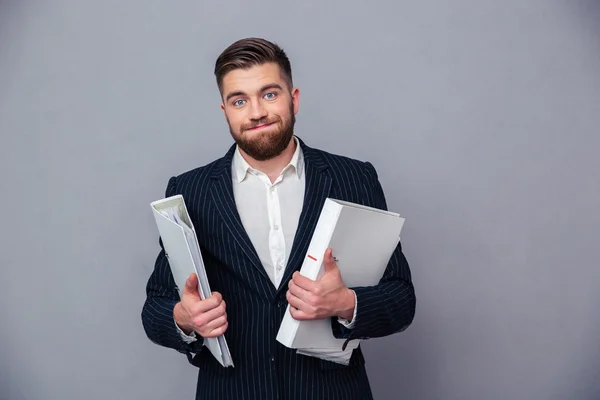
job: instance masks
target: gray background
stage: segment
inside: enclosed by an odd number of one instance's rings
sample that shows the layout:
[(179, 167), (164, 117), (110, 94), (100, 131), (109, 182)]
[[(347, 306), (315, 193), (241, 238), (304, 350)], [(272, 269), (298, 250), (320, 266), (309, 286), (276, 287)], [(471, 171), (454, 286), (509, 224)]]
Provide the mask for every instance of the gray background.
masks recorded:
[(375, 399), (600, 399), (600, 245), (600, 1), (495, 0), (339, 2), (230, 1), (226, 2), (90, 1), (0, 1), (0, 175), (2, 222), (0, 233), (0, 400), (193, 399), (196, 371), (181, 354), (153, 345), (143, 334), (140, 318), (146, 282), (158, 250), (157, 233), (148, 203), (163, 196), (168, 177), (220, 157), (231, 144), (212, 73), (215, 58), (224, 47), (242, 36), (263, 36), (281, 43), (290, 56), (302, 99), (296, 132), (310, 145), (375, 163), (391, 208), (405, 216), (404, 247), (413, 271), (418, 301), (414, 325), (404, 334), (363, 342)]

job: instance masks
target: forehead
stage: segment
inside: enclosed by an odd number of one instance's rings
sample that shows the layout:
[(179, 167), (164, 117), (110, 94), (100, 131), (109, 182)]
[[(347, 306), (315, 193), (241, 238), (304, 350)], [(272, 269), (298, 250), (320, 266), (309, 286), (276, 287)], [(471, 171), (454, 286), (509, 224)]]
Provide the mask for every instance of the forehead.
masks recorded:
[(236, 69), (229, 72), (224, 76), (222, 83), (224, 96), (231, 92), (236, 92), (240, 91), (246, 93), (250, 93), (259, 91), (261, 87), (270, 84), (278, 84), (285, 88), (286, 83), (278, 65), (274, 63), (266, 63), (246, 69)]

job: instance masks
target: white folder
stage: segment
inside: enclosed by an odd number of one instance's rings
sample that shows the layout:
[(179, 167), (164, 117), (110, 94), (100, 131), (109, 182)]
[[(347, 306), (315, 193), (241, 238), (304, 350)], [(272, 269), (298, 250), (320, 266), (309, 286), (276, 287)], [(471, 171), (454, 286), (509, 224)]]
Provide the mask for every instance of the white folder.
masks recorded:
[[(323, 261), (326, 250), (330, 247), (346, 287), (375, 286), (383, 276), (390, 259), (400, 240), (400, 235), (405, 219), (396, 213), (338, 200), (327, 198), (323, 207), (307, 252), (299, 273), (313, 280), (317, 280), (324, 274), (325, 266)], [(289, 304), (275, 339), (287, 347), (297, 349), (298, 353), (324, 358), (336, 351), (341, 351), (345, 339), (337, 339), (333, 335), (330, 319), (310, 320), (300, 321), (292, 318)], [(353, 349), (358, 346), (358, 339), (349, 342), (346, 353), (336, 353), (336, 357), (348, 360)]]
[[(153, 202), (151, 206), (156, 223), (180, 297), (188, 277), (193, 273), (198, 276), (198, 289), (201, 300), (211, 296), (211, 292), (195, 230), (188, 213), (183, 196), (177, 195)], [(225, 337), (222, 335), (215, 338), (204, 338), (204, 343), (219, 362), (225, 367), (234, 366)]]

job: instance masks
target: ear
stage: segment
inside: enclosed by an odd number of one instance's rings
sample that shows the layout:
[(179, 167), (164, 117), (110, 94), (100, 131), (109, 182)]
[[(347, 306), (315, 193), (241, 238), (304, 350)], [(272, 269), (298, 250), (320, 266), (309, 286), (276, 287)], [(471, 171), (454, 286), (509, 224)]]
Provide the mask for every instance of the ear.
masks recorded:
[(294, 114), (297, 114), (299, 110), (300, 94), (299, 88), (293, 88), (291, 93), (294, 110)]

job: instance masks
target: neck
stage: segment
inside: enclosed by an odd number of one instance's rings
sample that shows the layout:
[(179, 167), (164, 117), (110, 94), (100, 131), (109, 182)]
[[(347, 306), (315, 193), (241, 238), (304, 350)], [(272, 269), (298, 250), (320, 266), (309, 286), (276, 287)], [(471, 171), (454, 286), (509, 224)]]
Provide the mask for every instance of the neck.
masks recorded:
[(240, 149), (239, 150), (242, 156), (251, 167), (264, 173), (270, 178), (271, 182), (273, 182), (278, 178), (282, 171), (291, 161), (296, 149), (296, 143), (293, 136), (285, 150), (281, 154), (271, 159), (263, 161), (256, 160)]

